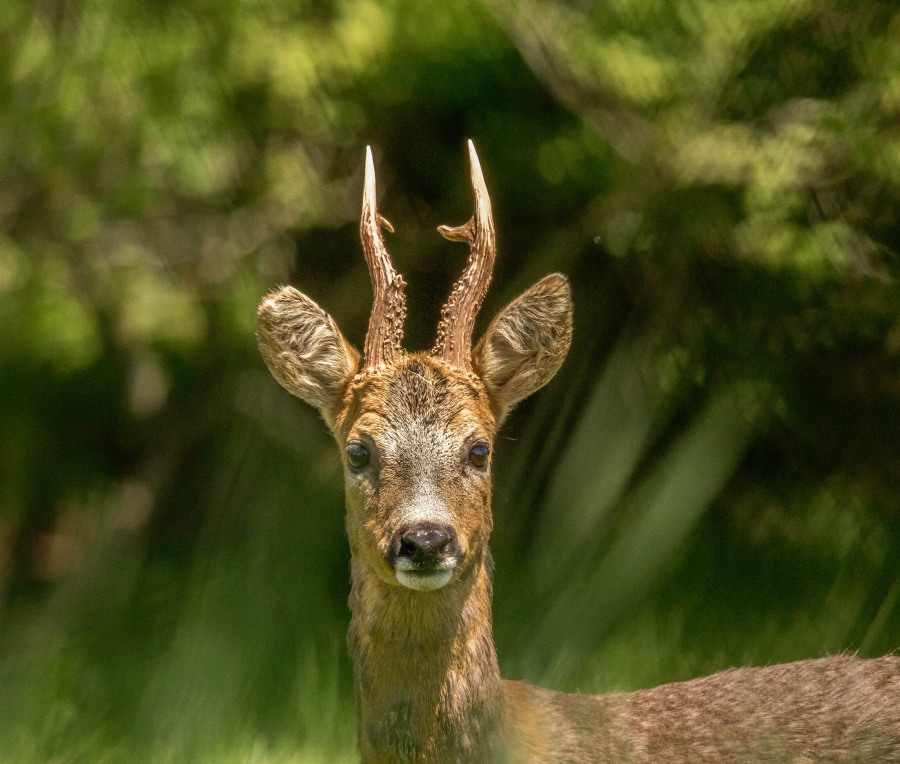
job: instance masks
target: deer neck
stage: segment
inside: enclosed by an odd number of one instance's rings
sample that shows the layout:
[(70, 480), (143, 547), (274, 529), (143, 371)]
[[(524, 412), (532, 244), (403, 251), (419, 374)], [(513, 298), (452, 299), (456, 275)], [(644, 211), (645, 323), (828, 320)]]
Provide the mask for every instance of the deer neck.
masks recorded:
[(436, 591), (420, 592), (385, 583), (361, 560), (354, 558), (351, 564), (352, 582), (350, 601), (352, 616), (348, 640), (353, 658), (357, 702), (360, 751), (365, 762), (411, 762), (478, 761), (490, 756), (502, 710), (502, 686), (492, 637), (491, 620), (491, 587), (489, 558), (483, 559), (467, 576)]

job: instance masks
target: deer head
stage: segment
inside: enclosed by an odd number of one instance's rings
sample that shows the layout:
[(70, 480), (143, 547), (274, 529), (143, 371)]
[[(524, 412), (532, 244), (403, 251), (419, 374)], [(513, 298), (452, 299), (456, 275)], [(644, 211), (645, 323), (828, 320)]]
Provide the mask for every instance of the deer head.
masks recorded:
[(311, 299), (289, 286), (265, 296), (258, 309), (258, 341), (267, 366), (282, 387), (320, 410), (342, 449), (348, 510), (347, 524), (354, 564), (361, 563), (386, 585), (433, 591), (465, 577), (485, 560), (490, 529), (490, 456), (496, 429), (512, 406), (544, 385), (557, 371), (569, 348), (571, 333), (571, 296), (566, 278), (556, 273), (544, 278), (499, 312), (474, 350), (471, 341), (476, 316), (490, 281), (496, 247), (490, 201), (474, 145), (468, 142), (475, 213), (464, 226), (438, 228), (446, 238), (470, 244), (468, 264), (442, 310), (435, 347), (429, 353), (407, 353), (401, 345), (405, 311), (404, 280), (394, 269), (381, 232), (392, 227), (377, 211), (375, 177), (371, 151), (367, 150), (360, 236), (372, 279), (374, 300), (362, 357), (343, 336), (334, 320)]

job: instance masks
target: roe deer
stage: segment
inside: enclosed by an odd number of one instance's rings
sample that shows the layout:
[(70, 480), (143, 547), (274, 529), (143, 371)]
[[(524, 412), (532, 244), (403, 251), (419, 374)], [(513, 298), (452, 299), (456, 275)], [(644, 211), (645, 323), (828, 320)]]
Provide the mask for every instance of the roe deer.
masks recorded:
[(264, 297), (258, 309), (258, 341), (267, 366), (282, 386), (321, 411), (343, 454), (351, 564), (349, 644), (353, 659), (358, 716), (358, 746), (364, 762), (537, 762), (900, 762), (900, 656), (868, 660), (839, 656), (766, 667), (728, 670), (708, 677), (637, 692), (592, 696), (559, 693), (501, 678), (492, 637), (491, 605), (491, 447), (497, 427), (512, 406), (544, 385), (560, 367), (570, 345), (572, 304), (564, 276), (549, 274), (501, 311), (473, 350), (471, 344), (475, 316), (490, 281), (495, 248), (491, 206), (474, 146), (469, 146), (475, 213), (465, 226), (438, 229), (446, 238), (470, 244), (469, 262), (442, 311), (433, 351), (407, 354), (401, 345), (405, 308), (404, 279), (394, 270), (380, 231), (391, 226), (377, 211), (372, 151), (367, 151), (360, 237), (374, 287), (374, 302), (362, 357), (343, 336), (333, 319), (301, 292), (287, 286)]

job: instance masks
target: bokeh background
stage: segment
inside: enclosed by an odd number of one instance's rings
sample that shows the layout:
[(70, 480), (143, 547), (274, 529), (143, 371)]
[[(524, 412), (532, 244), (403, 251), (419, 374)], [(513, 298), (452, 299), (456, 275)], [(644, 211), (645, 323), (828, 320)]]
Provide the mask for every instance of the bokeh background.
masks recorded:
[(576, 303), (574, 348), (556, 380), (513, 413), (499, 437), (495, 462), (496, 641), (504, 674), (562, 689), (600, 692), (682, 679), (739, 664), (784, 661), (846, 650), (875, 655), (900, 648), (900, 9), (894, 0), (380, 0), (6, 0), (0, 4), (0, 760), (12, 762), (302, 762), (355, 760), (353, 701), (344, 641), (348, 577), (339, 456), (317, 414), (276, 386), (254, 348), (254, 314), (260, 296), (280, 284), (294, 283), (326, 308), (359, 346), (367, 323), (371, 291), (357, 236), (365, 144), (376, 153), (381, 211), (396, 227), (387, 244), (409, 284), (408, 347), (430, 347), (439, 309), (467, 254), (433, 229), (465, 221), (472, 211), (464, 139), (476, 141), (493, 198), (500, 248), (495, 279), (479, 324), (537, 278), (555, 269), (570, 275)]

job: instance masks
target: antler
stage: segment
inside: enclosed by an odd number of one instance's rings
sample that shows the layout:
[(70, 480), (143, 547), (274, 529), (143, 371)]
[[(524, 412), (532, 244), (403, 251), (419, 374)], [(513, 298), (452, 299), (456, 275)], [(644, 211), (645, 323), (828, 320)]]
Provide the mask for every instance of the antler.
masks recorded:
[(391, 224), (377, 212), (375, 174), (371, 150), (367, 146), (364, 189), (360, 230), (361, 240), (373, 287), (373, 305), (364, 347), (364, 364), (368, 369), (392, 364), (402, 356), (403, 324), (406, 312), (406, 299), (403, 291), (406, 283), (401, 275), (394, 270), (390, 257), (384, 245), (381, 228), (394, 232)]
[(491, 280), (496, 250), (494, 228), (490, 200), (474, 145), (470, 139), (468, 143), (471, 169), (471, 181), (475, 204), (473, 217), (464, 225), (457, 227), (439, 226), (438, 231), (448, 240), (469, 242), (470, 254), (464, 273), (455, 284), (447, 301), (443, 307), (437, 333), (437, 340), (431, 355), (439, 357), (447, 364), (466, 371), (471, 370), (471, 341), (475, 319)]

